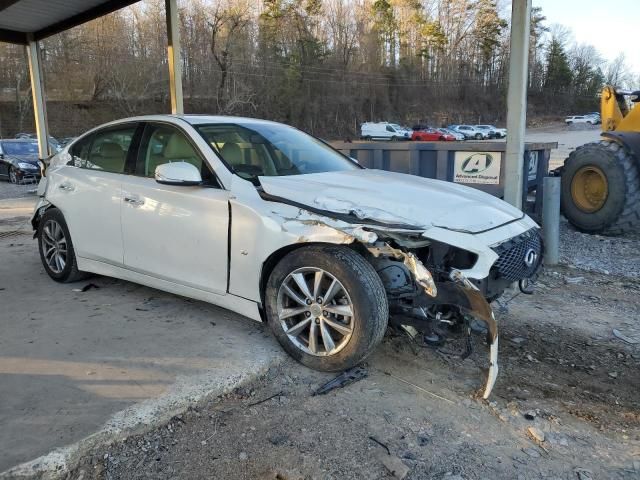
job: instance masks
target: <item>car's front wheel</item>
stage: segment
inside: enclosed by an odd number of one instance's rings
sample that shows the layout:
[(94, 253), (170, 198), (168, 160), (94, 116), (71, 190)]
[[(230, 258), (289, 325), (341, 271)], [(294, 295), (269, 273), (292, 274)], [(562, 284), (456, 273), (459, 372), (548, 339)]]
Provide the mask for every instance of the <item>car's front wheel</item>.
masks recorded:
[(339, 371), (354, 366), (367, 357), (383, 338), (388, 323), (388, 304), (385, 290), (380, 278), (371, 265), (360, 254), (344, 246), (325, 245), (303, 247), (288, 254), (276, 265), (269, 278), (265, 292), (265, 305), (268, 322), (276, 338), (291, 356), (308, 367), (323, 371)]
[(45, 212), (40, 220), (37, 233), (39, 250), (42, 263), (48, 275), (55, 281), (64, 283), (76, 281), (81, 279), (86, 275), (78, 270), (74, 248), (65, 219), (61, 211), (56, 208), (51, 208)]
[(15, 167), (11, 166), (9, 169), (9, 179), (10, 183), (17, 184), (18, 182), (18, 173)]

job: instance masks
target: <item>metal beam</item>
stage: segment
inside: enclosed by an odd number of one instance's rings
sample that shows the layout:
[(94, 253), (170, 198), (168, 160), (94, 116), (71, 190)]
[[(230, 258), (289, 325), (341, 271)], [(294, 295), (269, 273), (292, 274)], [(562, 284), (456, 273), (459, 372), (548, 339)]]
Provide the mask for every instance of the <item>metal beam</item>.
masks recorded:
[(39, 159), (46, 159), (49, 155), (48, 132), (48, 128), (46, 112), (46, 105), (44, 95), (44, 86), (42, 72), (39, 42), (33, 38), (33, 35), (29, 35), (27, 50), (28, 61), (31, 85), (34, 113), (39, 152)]
[(528, 62), (531, 8), (531, 0), (512, 0), (509, 70), (509, 79), (507, 99), (507, 140), (505, 160), (505, 185), (504, 200), (521, 209), (523, 200), (525, 175), (523, 171), (524, 165), (524, 139), (526, 123), (527, 90), (528, 82)]
[(0, 0), (0, 11), (8, 9), (11, 6), (19, 1), (20, 0)]
[(172, 114), (184, 114), (182, 83), (182, 69), (180, 57), (180, 42), (177, 0), (165, 0), (168, 46), (168, 59), (170, 88), (171, 108)]
[(48, 26), (34, 33), (35, 40), (40, 40), (52, 35), (56, 34), (108, 14), (137, 2), (140, 0), (108, 0), (95, 6), (61, 21)]
[(27, 33), (17, 31), (4, 29), (0, 28), (0, 42), (3, 42), (27, 45)]

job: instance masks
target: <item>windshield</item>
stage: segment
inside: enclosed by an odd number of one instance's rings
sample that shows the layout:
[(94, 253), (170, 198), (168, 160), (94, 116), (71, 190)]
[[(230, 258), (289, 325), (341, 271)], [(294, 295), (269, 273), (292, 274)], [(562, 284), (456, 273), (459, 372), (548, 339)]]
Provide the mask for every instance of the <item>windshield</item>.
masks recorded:
[(294, 128), (285, 125), (252, 123), (243, 125), (237, 124), (210, 124), (194, 126), (214, 150), (237, 175), (259, 185), (258, 176), (276, 176), (297, 175), (335, 171), (354, 170), (361, 167), (321, 141)]
[(9, 155), (38, 155), (38, 146), (36, 142), (2, 142), (2, 152), (3, 152)]

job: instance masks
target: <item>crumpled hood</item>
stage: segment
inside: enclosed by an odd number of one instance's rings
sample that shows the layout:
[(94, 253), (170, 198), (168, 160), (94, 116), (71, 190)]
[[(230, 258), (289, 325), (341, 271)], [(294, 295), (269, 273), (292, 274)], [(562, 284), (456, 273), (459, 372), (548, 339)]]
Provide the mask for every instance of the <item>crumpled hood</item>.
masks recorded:
[(476, 233), (494, 228), (523, 217), (523, 213), (507, 203), (482, 191), (453, 183), (405, 174), (369, 169), (354, 170), (279, 177), (260, 177), (260, 181), (265, 192), (315, 209), (353, 215), (362, 220), (371, 220), (388, 224), (403, 224), (426, 229), (435, 226), (463, 232)]

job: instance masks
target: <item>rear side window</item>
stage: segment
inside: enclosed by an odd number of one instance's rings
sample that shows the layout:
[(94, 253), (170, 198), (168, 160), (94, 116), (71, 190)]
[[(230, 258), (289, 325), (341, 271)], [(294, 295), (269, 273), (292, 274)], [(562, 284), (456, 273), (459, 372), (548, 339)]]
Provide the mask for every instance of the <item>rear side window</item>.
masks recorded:
[(118, 128), (111, 128), (105, 131), (99, 131), (87, 138), (82, 140), (72, 147), (71, 152), (72, 158), (71, 163), (75, 166), (82, 168), (98, 170), (115, 173), (124, 173), (127, 156), (136, 130), (136, 125), (129, 125)]

